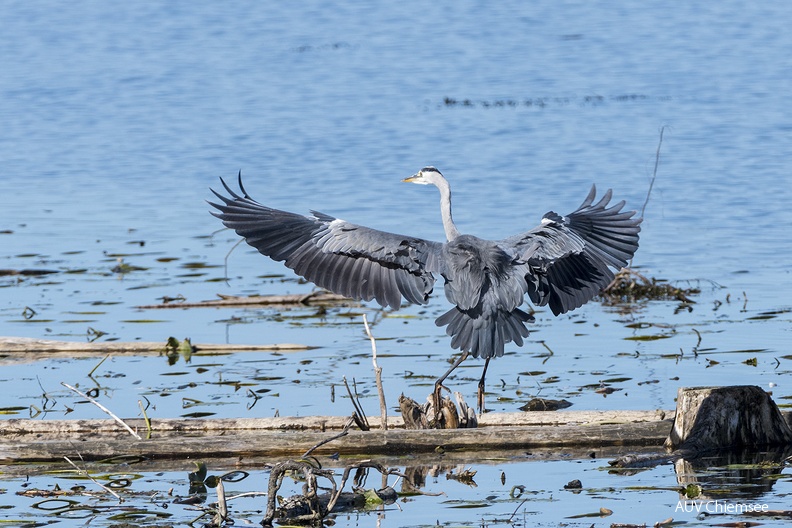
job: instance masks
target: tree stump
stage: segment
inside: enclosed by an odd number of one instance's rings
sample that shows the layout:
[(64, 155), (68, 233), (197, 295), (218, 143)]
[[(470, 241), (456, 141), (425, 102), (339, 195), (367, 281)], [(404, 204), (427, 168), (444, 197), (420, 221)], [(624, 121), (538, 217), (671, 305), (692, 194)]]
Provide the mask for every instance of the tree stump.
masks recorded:
[(751, 447), (792, 444), (792, 430), (781, 414), (778, 408), (768, 393), (756, 386), (680, 388), (678, 392), (676, 414), (672, 430), (664, 445), (668, 450), (683, 450), (693, 455), (724, 448)]

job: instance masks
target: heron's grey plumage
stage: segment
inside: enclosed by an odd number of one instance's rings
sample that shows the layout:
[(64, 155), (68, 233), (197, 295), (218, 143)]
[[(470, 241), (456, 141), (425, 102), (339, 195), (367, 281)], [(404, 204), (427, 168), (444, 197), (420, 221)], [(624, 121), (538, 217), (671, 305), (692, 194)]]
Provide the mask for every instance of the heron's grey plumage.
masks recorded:
[(451, 193), (447, 182), (436, 168), (427, 167), (406, 181), (435, 185), (441, 193), (441, 213), (447, 241), (443, 243), (366, 228), (319, 212), (304, 216), (270, 208), (255, 201), (246, 193), (239, 178), (240, 195), (222, 182), (228, 196), (212, 191), (223, 203), (211, 203), (219, 212), (212, 212), (261, 253), (285, 264), (299, 275), (326, 289), (356, 299), (375, 300), (381, 305), (399, 309), (403, 299), (411, 303), (426, 304), (438, 274), (443, 277), (446, 299), (455, 306), (436, 320), (437, 326), (445, 326), (453, 347), (469, 353), (475, 357), (489, 358), (503, 355), (505, 345), (512, 342), (520, 347), (529, 333), (524, 323), (533, 322), (533, 317), (519, 308), (527, 295), (536, 306), (549, 306), (555, 316), (580, 307), (599, 293), (614, 278), (614, 271), (626, 266), (637, 249), (641, 218), (634, 218), (635, 211), (622, 212), (624, 201), (609, 206), (611, 190), (596, 203), (594, 187), (578, 209), (565, 217), (552, 212), (544, 215), (541, 225), (529, 231), (498, 241), (485, 240), (458, 232), (451, 215)]
[(380, 231), (357, 225), (317, 212), (304, 216), (267, 207), (250, 198), (243, 188), (240, 175), (239, 183), (242, 195), (237, 194), (223, 182), (228, 197), (213, 191), (223, 204), (213, 204), (221, 213), (213, 213), (261, 253), (277, 261), (281, 261), (299, 275), (323, 288), (355, 299), (376, 300), (380, 305), (400, 308), (403, 296), (410, 303), (425, 304), (435, 282), (431, 266), (438, 260), (430, 256), (440, 251), (442, 244)]

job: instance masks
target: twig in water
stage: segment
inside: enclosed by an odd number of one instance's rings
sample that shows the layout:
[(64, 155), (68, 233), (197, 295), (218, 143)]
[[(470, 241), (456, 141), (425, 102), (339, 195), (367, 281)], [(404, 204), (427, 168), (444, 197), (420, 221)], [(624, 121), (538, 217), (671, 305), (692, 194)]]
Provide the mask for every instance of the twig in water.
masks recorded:
[(152, 431), (150, 419), (148, 417), (145, 409), (143, 405), (141, 400), (137, 400), (142, 413), (147, 429), (147, 439), (150, 439)]
[(518, 511), (529, 499), (527, 498), (520, 503), (506, 522), (510, 524), (513, 518), (514, 518)]
[(228, 518), (228, 512), (223, 483), (221, 478), (217, 479), (217, 484), (215, 488), (217, 495), (218, 500), (217, 503), (218, 505), (216, 519), (216, 525), (221, 526), (225, 523)]
[(643, 219), (646, 207), (648, 204), (649, 200), (656, 177), (657, 171), (659, 165), (660, 153), (661, 146), (662, 144), (665, 126), (660, 128), (660, 136), (657, 148), (656, 153), (655, 163), (652, 177), (645, 201), (642, 207), (640, 217)]
[(698, 348), (700, 345), (702, 341), (702, 337), (700, 333), (697, 329), (693, 328), (692, 327), (692, 331), (697, 335), (697, 343), (694, 347), (694, 350)]
[(245, 239), (241, 239), (229, 250), (224, 259), (224, 278), (227, 283), (228, 281), (228, 261), (231, 254)]
[(251, 410), (255, 405), (260, 398), (257, 394), (250, 389), (248, 389), (248, 395), (254, 398), (253, 402), (248, 404), (247, 406), (247, 410)]
[(46, 390), (44, 389), (38, 376), (36, 376), (37, 381), (40, 388), (42, 392), (42, 396), (41, 396), (44, 400), (43, 404), (42, 405), (44, 411), (48, 410), (47, 409), (47, 404), (51, 399), (53, 403), (52, 406), (56, 405), (56, 400), (48, 395)]
[(360, 429), (366, 431), (371, 429), (366, 416), (356, 397), (352, 392), (349, 386), (345, 376), (342, 379), (353, 405), (355, 411), (353, 415), (357, 424), (360, 428)]
[(546, 341), (540, 341), (541, 344), (548, 350), (549, 354), (542, 362), (542, 364), (545, 364), (547, 360), (554, 355), (554, 353), (552, 349), (544, 342)]
[[(640, 218), (643, 219), (645, 214), (645, 210), (648, 204), (653, 187), (656, 177), (659, 164), (661, 144), (662, 144), (665, 127), (664, 125), (660, 130), (660, 135), (658, 144), (656, 152), (655, 163), (653, 173), (647, 193), (645, 201), (641, 209)], [(633, 259), (632, 257), (629, 262), (628, 267), (632, 267)]]
[[(88, 471), (79, 467), (71, 460), (66, 456), (62, 457), (79, 472), (77, 473), (85, 476), (95, 484), (114, 496), (121, 502), (123, 502), (123, 498), (121, 497), (111, 489), (107, 487), (100, 483), (91, 476)], [(82, 461), (82, 456), (78, 453), (78, 454)]]
[(121, 425), (131, 434), (138, 440), (143, 440), (140, 436), (122, 420), (108, 409), (94, 399), (82, 392), (68, 384), (64, 382), (61, 382), (62, 385), (76, 393), (89, 401), (98, 407), (103, 411), (110, 416), (117, 422)]
[(315, 450), (323, 445), (342, 437), (347, 435), (351, 426), (355, 421), (353, 417), (350, 417), (347, 421), (344, 427), (340, 433), (322, 441), (312, 447), (301, 456), (302, 459), (306, 458)]
[(388, 430), (387, 417), (387, 409), (382, 380), (382, 368), (377, 365), (377, 355), (376, 342), (371, 332), (365, 312), (362, 317), (366, 333), (371, 342), (372, 352), (372, 360), (375, 373), (376, 386), (378, 390), (381, 413), (381, 426), (383, 430)]
[(245, 492), (239, 493), (235, 495), (226, 497), (226, 502), (231, 501), (240, 498), (253, 497), (266, 496), (267, 494), (266, 492), (258, 491), (252, 491), (250, 492)]
[(92, 377), (95, 372), (102, 363), (110, 357), (110, 354), (108, 354), (98, 363), (94, 367), (87, 375), (88, 377)]

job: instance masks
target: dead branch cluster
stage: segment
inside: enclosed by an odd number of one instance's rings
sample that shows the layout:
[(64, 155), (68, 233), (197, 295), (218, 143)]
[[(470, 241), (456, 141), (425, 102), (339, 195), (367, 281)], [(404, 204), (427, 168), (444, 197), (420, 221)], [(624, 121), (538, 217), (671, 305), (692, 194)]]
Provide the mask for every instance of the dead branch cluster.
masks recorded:
[[(322, 469), (315, 459), (306, 458), (300, 460), (286, 461), (276, 464), (271, 470), (267, 493), (268, 497), (266, 514), (262, 522), (263, 526), (272, 526), (273, 520), (295, 523), (313, 523), (325, 519), (328, 515), (362, 508), (367, 504), (393, 504), (398, 497), (397, 492), (387, 484), (387, 477), (394, 474), (406, 478), (404, 474), (394, 469), (390, 469), (370, 460), (358, 462), (345, 467), (340, 483), (337, 486), (333, 470)], [(376, 469), (383, 477), (383, 486), (378, 489), (365, 489), (354, 485), (351, 492), (343, 492), (351, 474), (355, 471), (355, 481), (359, 482), (365, 469)], [(291, 475), (304, 481), (302, 493), (281, 499), (280, 504), (276, 505), (279, 490), (286, 475)], [(319, 476), (328, 481), (330, 488), (322, 494), (318, 481)]]
[(688, 304), (696, 303), (689, 297), (701, 292), (699, 288), (679, 288), (665, 281), (647, 277), (630, 268), (624, 268), (618, 272), (613, 280), (600, 295), (603, 302), (610, 305), (641, 300), (676, 300)]

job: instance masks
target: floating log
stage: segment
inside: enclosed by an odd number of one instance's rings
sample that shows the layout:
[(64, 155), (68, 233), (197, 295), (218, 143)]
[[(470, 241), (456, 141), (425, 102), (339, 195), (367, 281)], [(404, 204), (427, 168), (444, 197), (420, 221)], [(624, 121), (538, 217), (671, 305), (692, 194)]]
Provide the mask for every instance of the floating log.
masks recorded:
[[(196, 420), (180, 419), (151, 420), (151, 439), (136, 440), (112, 420), (37, 420), (17, 419), (3, 420), (0, 432), (0, 461), (53, 461), (79, 452), (84, 459), (96, 460), (119, 456), (135, 456), (153, 458), (259, 456), (299, 456), (323, 441), (338, 434), (347, 422), (348, 417), (309, 417), (305, 418), (233, 419)], [(656, 412), (627, 411), (568, 411), (564, 412), (489, 413), (480, 417), (479, 428), (473, 429), (434, 430), (406, 430), (398, 416), (389, 421), (389, 430), (352, 431), (316, 449), (314, 455), (340, 454), (369, 456), (481, 450), (494, 451), (550, 447), (559, 448), (619, 446), (660, 446), (670, 430), (671, 420)], [(124, 421), (145, 438), (148, 428), (141, 418)]]
[(528, 411), (543, 411), (547, 412), (556, 411), (572, 406), (572, 403), (566, 400), (556, 400), (541, 398), (533, 398), (526, 404), (520, 407), (521, 410)]
[(318, 291), (310, 293), (298, 294), (274, 295), (233, 296), (218, 294), (219, 299), (194, 302), (182, 302), (174, 301), (157, 304), (136, 306), (137, 309), (160, 309), (183, 308), (226, 307), (253, 306), (280, 305), (320, 305), (344, 303), (353, 303), (353, 299), (325, 291)]
[(23, 269), (19, 270), (15, 269), (0, 269), (0, 276), (14, 276), (18, 275), (27, 276), (40, 276), (58, 273), (60, 272), (58, 270), (42, 269)]
[[(142, 354), (161, 353), (167, 351), (167, 345), (166, 341), (158, 342), (82, 342), (62, 341), (17, 337), (0, 337), (0, 353), (53, 353), (122, 354)], [(257, 345), (235, 344), (194, 344), (194, 353), (209, 352), (271, 351), (289, 351), (308, 350), (316, 347), (299, 344), (283, 343), (279, 344), (261, 344)]]
[(789, 445), (792, 441), (792, 429), (768, 393), (756, 386), (679, 388), (678, 393), (676, 414), (672, 430), (664, 445), (668, 450), (683, 450), (687, 456), (725, 448), (754, 447), (780, 445)]

